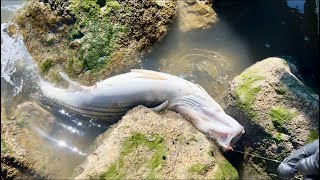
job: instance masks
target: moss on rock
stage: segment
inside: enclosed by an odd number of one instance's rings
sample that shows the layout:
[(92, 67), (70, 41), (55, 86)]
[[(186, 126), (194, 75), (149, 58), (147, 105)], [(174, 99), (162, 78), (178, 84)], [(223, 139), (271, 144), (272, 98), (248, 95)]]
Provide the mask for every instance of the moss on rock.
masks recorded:
[(42, 73), (44, 73), (48, 72), (51, 67), (53, 67), (54, 63), (52, 59), (48, 59), (44, 61), (40, 64), (39, 68)]
[(281, 133), (285, 131), (284, 123), (285, 123), (291, 120), (299, 114), (297, 113), (285, 108), (279, 107), (275, 107), (271, 109), (269, 113), (270, 116), (273, 124), (277, 131)]
[(310, 130), (310, 131), (307, 138), (306, 143), (307, 144), (317, 139), (319, 139), (319, 132), (316, 130)]
[(8, 148), (8, 147), (4, 139), (1, 138), (1, 154), (4, 153), (12, 153), (12, 150)]
[[(97, 81), (111, 76), (115, 74), (123, 73), (138, 65), (142, 56), (156, 43), (166, 35), (169, 26), (176, 16), (175, 7), (176, 1), (167, 1), (162, 6), (158, 6), (156, 2), (152, 0), (144, 1), (134, 1), (126, 0), (122, 1), (114, 0), (89, 0), (85, 1), (73, 0), (62, 1), (58, 0), (53, 0), (41, 2), (37, 0), (29, 0), (17, 13), (14, 20), (19, 26), (25, 44), (33, 59), (37, 62), (39, 66), (49, 57), (53, 60), (53, 67), (51, 71), (55, 74), (59, 73), (55, 71), (65, 71), (68, 75), (73, 77), (85, 85), (92, 85)], [(47, 80), (57, 83), (56, 79), (48, 73), (43, 73)]]
[(125, 178), (127, 173), (131, 173), (130, 172), (126, 172), (126, 169), (122, 168), (124, 167), (124, 162), (126, 154), (127, 155), (136, 149), (140, 146), (145, 146), (149, 148), (153, 153), (152, 158), (148, 161), (147, 165), (149, 170), (147, 177), (148, 179), (152, 179), (159, 178), (159, 172), (163, 163), (165, 162), (164, 157), (166, 157), (164, 140), (162, 136), (156, 135), (146, 135), (139, 133), (134, 133), (133, 135), (124, 142), (119, 157), (114, 164), (111, 165), (106, 172), (102, 173), (99, 177), (101, 179), (121, 179)]
[(115, 128), (101, 136), (94, 147), (96, 148), (87, 157), (86, 161), (75, 170), (73, 175), (75, 179), (86, 179), (90, 178), (113, 179), (211, 179), (216, 171), (219, 162), (226, 160), (216, 146), (213, 146), (206, 136), (198, 131), (194, 132), (189, 131), (195, 127), (179, 115), (171, 111), (166, 111), (159, 114), (145, 108), (137, 107), (127, 113)]
[[(318, 129), (319, 124), (319, 108), (317, 95), (312, 94), (298, 78), (293, 74), (292, 69), (296, 69), (293, 64), (282, 59), (273, 57), (258, 62), (250, 67), (241, 74), (234, 78), (228, 91), (220, 104), (230, 116), (235, 117), (240, 124), (244, 126), (246, 133), (240, 140), (239, 145), (241, 144), (244, 152), (250, 154), (255, 154), (273, 159), (282, 160), (286, 157), (295, 149), (297, 149), (304, 145), (309, 137), (315, 137), (309, 139), (315, 139), (317, 136), (309, 129)], [(249, 169), (242, 169), (242, 178), (260, 177), (260, 173), (267, 178), (276, 178), (277, 169), (274, 162), (270, 161), (265, 161), (251, 158), (245, 154), (244, 161), (239, 163), (238, 167), (249, 167), (256, 170), (254, 174)]]
[(205, 174), (208, 170), (209, 165), (208, 167), (208, 165), (204, 165), (200, 163), (199, 163), (192, 165), (189, 169), (188, 171), (191, 173), (199, 174), (201, 175)]
[(83, 62), (83, 66), (84, 70), (98, 70), (102, 68), (106, 64), (118, 41), (125, 31), (124, 26), (114, 23), (110, 22), (110, 12), (118, 10), (121, 7), (117, 1), (107, 1), (104, 7), (100, 8), (99, 4), (97, 4), (97, 0), (93, 0), (83, 1), (72, 0), (69, 5), (71, 13), (74, 15), (77, 20), (72, 26), (69, 36), (72, 39), (76, 39), (80, 36), (82, 40), (80, 44), (79, 52), (76, 56), (79, 60)]
[(264, 77), (257, 74), (255, 71), (251, 70), (249, 71), (247, 71), (241, 74), (239, 78), (240, 78), (239, 84), (236, 90), (236, 96), (238, 97), (237, 106), (244, 110), (248, 112), (248, 114), (251, 118), (255, 116), (255, 112), (253, 111), (252, 111), (251, 107), (254, 102), (256, 93), (261, 90), (261, 84), (259, 84), (259, 81), (264, 79)]
[(218, 168), (213, 177), (213, 179), (220, 179), (218, 180), (224, 179), (228, 179), (232, 180), (239, 179), (239, 176), (237, 171), (226, 159), (218, 164)]

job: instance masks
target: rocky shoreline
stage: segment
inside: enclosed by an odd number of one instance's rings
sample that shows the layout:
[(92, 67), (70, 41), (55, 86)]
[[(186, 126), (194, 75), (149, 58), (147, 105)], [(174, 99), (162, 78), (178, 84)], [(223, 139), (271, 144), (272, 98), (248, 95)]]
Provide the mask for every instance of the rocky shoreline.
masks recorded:
[[(234, 161), (242, 173), (240, 176), (244, 179), (251, 178), (275, 179), (278, 163), (248, 156), (248, 154), (254, 154), (276, 160), (281, 161), (293, 151), (319, 137), (319, 96), (303, 84), (293, 73), (298, 73), (296, 67), (283, 59), (272, 57), (258, 62), (248, 68), (231, 82), (229, 89), (225, 92), (223, 98), (219, 101), (226, 113), (237, 119), (239, 123), (243, 125), (247, 131), (238, 144), (240, 150), (245, 152), (245, 155)], [(233, 156), (239, 156), (239, 153), (234, 153)]]
[(29, 0), (23, 8), (16, 13), (14, 20), (19, 26), (27, 48), (33, 58), (37, 63), (43, 76), (50, 81), (55, 82), (61, 82), (58, 71), (63, 71), (73, 78), (86, 85), (92, 85), (97, 81), (129, 70), (130, 68), (139, 66), (139, 60), (152, 46), (160, 41), (166, 34), (171, 23), (175, 20), (176, 14), (176, 1), (172, 0), (161, 3), (152, 0), (139, 2), (127, 0), (123, 1), (119, 1), (114, 0), (102, 3), (104, 1), (88, 1), (85, 3), (79, 3), (67, 0), (61, 1), (46, 1), (40, 2), (36, 0)]
[[(131, 179), (143, 178), (172, 179), (277, 179), (276, 173), (277, 163), (257, 158), (249, 155), (257, 155), (280, 161), (286, 157), (294, 150), (319, 137), (319, 95), (303, 84), (299, 79), (299, 72), (294, 65), (283, 59), (273, 57), (262, 60), (251, 66), (234, 78), (222, 99), (218, 101), (226, 112), (237, 120), (247, 131), (236, 145), (236, 149), (245, 152), (241, 155), (237, 152), (221, 152), (217, 146), (198, 131), (183, 117), (171, 111), (156, 113), (141, 107), (137, 107), (131, 110), (111, 129), (100, 135), (96, 140), (89, 155), (82, 159), (75, 159), (84, 163), (74, 169), (73, 178), (77, 179), (92, 178), (108, 179), (112, 178)], [(193, 0), (181, 2), (174, 0), (163, 1), (151, 0), (141, 2), (128, 0), (120, 1), (113, 0), (107, 1), (91, 0), (81, 5), (75, 1), (31, 0), (16, 14), (15, 19), (28, 50), (38, 65), (45, 80), (62, 84), (58, 71), (64, 71), (73, 79), (84, 85), (89, 85), (113, 75), (125, 72), (134, 67), (139, 67), (141, 57), (145, 54), (166, 35), (178, 15), (178, 22), (181, 32), (205, 29), (220, 21), (207, 1)], [(57, 172), (65, 170), (59, 164), (67, 163), (61, 158), (54, 157), (52, 149), (48, 148), (45, 153), (39, 150), (43, 142), (30, 127), (35, 123), (44, 129), (51, 129), (55, 121), (54, 116), (41, 106), (33, 102), (27, 102), (18, 107), (14, 120), (8, 120), (1, 116), (2, 135), (1, 140), (1, 179), (49, 178), (65, 177)], [(100, 61), (87, 61), (78, 55), (91, 59), (100, 59)], [(186, 23), (185, 17), (192, 19), (193, 23)], [(38, 117), (47, 121), (38, 121), (33, 117)], [(101, 49), (96, 46), (108, 47)]]

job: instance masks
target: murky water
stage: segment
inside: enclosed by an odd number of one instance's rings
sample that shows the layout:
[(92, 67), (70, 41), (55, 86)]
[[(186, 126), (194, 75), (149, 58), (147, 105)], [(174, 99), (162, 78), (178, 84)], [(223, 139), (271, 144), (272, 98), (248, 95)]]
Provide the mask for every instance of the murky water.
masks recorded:
[[(154, 48), (146, 57), (143, 62), (143, 68), (162, 71), (179, 76), (199, 84), (212, 96), (216, 99), (220, 98), (222, 94), (228, 87), (230, 82), (233, 78), (255, 62), (271, 56), (291, 56), (299, 66), (306, 78), (313, 87), (318, 88), (317, 84), (312, 82), (317, 78), (316, 71), (307, 65), (315, 63), (317, 55), (312, 48), (301, 47), (301, 43), (309, 47), (311, 39), (309, 31), (303, 31), (297, 26), (302, 25), (302, 21), (295, 22), (296, 17), (302, 17), (307, 11), (301, 6), (302, 2), (294, 3), (290, 1), (274, 2), (272, 6), (268, 1), (261, 1), (257, 4), (247, 0), (248, 4), (242, 5), (238, 3), (220, 4), (218, 0), (215, 7), (221, 20), (216, 25), (209, 29), (185, 33), (179, 32), (178, 23), (174, 23), (169, 33), (161, 43)], [(22, 38), (18, 33), (18, 27), (10, 22), (16, 9), (20, 7), (23, 1), (1, 1), (1, 109), (1, 118), (9, 118), (21, 115), (21, 111), (27, 111), (31, 118), (27, 118), (24, 131), (32, 133), (36, 143), (42, 146), (26, 147), (26, 149), (39, 148), (38, 150), (52, 159), (60, 159), (51, 166), (61, 166), (54, 168), (47, 167), (46, 173), (50, 173), (55, 178), (63, 178), (70, 177), (74, 168), (84, 160), (95, 138), (110, 126), (95, 120), (76, 116), (58, 107), (53, 106), (39, 96), (37, 85), (38, 76), (37, 68), (23, 44)], [(310, 57), (304, 64), (303, 57)], [(276, 6), (277, 10), (270, 10)], [(39, 104), (39, 106), (31, 104)]]
[(171, 31), (168, 35), (144, 60), (143, 67), (147, 69), (158, 70), (176, 75), (199, 84), (211, 95), (215, 98), (219, 98), (224, 90), (226, 90), (230, 81), (237, 75), (254, 62), (249, 56), (247, 48), (247, 42), (237, 36), (227, 24), (223, 22), (219, 22), (216, 26), (210, 29), (193, 32), (187, 32), (185, 33), (179, 32), (178, 23), (174, 24)]
[[(175, 24), (166, 38), (146, 58), (144, 62), (144, 68), (163, 71), (184, 77), (186, 73), (193, 76), (185, 78), (195, 81), (205, 88), (213, 97), (218, 98), (221, 94), (227, 88), (226, 84), (246, 68), (256, 62), (269, 57), (287, 57), (288, 60), (297, 65), (302, 74), (303, 80), (307, 85), (317, 90), (319, 89), (318, 81), (320, 77), (318, 66), (319, 53), (318, 48), (319, 44), (316, 13), (320, 9), (311, 2), (318, 3), (320, 1), (288, 0), (289, 1), (266, 0), (225, 1), (221, 0), (214, 0), (214, 8), (218, 15), (220, 21), (210, 29), (185, 33), (179, 32), (178, 23)], [(207, 73), (212, 66), (205, 67), (200, 74), (194, 75), (193, 72), (197, 71), (199, 64), (213, 62), (224, 64), (229, 64), (229, 68), (216, 66), (221, 74), (217, 74), (214, 76), (208, 77)], [(192, 55), (195, 48), (203, 52), (197, 57)], [(190, 58), (197, 59), (198, 63), (192, 62), (195, 65), (186, 65), (190, 62)], [(210, 53), (219, 54), (215, 57), (208, 57)], [(207, 78), (206, 82), (202, 81)], [(211, 81), (211, 85), (207, 84)]]

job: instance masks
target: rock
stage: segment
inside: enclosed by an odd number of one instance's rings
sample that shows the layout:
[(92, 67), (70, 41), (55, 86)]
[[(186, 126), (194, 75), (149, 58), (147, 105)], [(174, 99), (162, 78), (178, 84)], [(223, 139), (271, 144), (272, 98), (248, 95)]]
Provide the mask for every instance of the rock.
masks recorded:
[(178, 1), (178, 22), (179, 30), (182, 32), (186, 32), (194, 30), (205, 29), (210, 28), (213, 24), (218, 22), (219, 20), (209, 1), (208, 1), (186, 0), (188, 1)]
[[(56, 121), (54, 116), (46, 110), (41, 107), (37, 104), (32, 102), (26, 102), (20, 105), (16, 111), (14, 120), (1, 119), (1, 176), (5, 179), (11, 178), (15, 179), (64, 178), (69, 176), (73, 169), (84, 160), (84, 156), (78, 156), (70, 151), (70, 153), (61, 147), (53, 145), (52, 141), (54, 134), (54, 130), (56, 127)], [(77, 165), (70, 166), (68, 161), (79, 162)]]
[(25, 4), (16, 14), (14, 20), (19, 26), (25, 45), (35, 61), (40, 65), (46, 62), (49, 56), (52, 63), (42, 74), (47, 81), (58, 83), (62, 84), (56, 76), (60, 76), (56, 70), (61, 68), (71, 77), (84, 85), (93, 85), (98, 81), (119, 73), (123, 73), (133, 68), (137, 68), (140, 64), (141, 57), (150, 50), (151, 46), (157, 43), (166, 35), (170, 25), (174, 20), (176, 16), (176, 1), (155, 1), (151, 0), (141, 1), (133, 1), (129, 0), (121, 1), (114, 0), (106, 1), (86, 1), (82, 2), (66, 0), (29, 0)]
[[(242, 74), (234, 78), (228, 90), (224, 95), (220, 102), (226, 113), (234, 117), (238, 122), (244, 126), (246, 133), (239, 142), (240, 149), (246, 152), (244, 156), (238, 159), (240, 178), (246, 179), (251, 178), (276, 178), (276, 170), (279, 163), (251, 156), (256, 155), (280, 161), (286, 157), (294, 150), (299, 148), (319, 136), (317, 133), (319, 129), (319, 100), (318, 95), (308, 88), (297, 78), (293, 75), (287, 62), (282, 59), (273, 57), (258, 62), (245, 70)], [(239, 156), (239, 152), (233, 155)]]
[(150, 110), (142, 107), (137, 107), (127, 113), (114, 129), (101, 135), (95, 143), (96, 148), (87, 158), (85, 162), (74, 170), (74, 175), (75, 179), (101, 178), (104, 179), (139, 179), (143, 178), (176, 179), (188, 179), (192, 178), (199, 179), (238, 179), (237, 172), (222, 155), (216, 146), (212, 145), (203, 134), (198, 131), (187, 121), (178, 114), (171, 111), (167, 111), (157, 114)]

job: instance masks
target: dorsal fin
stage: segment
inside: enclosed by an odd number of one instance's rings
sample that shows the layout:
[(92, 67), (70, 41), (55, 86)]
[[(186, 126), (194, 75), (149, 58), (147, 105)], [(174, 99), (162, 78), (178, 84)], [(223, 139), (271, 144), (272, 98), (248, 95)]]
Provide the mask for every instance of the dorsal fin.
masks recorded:
[(134, 72), (139, 74), (139, 76), (134, 77), (137, 78), (141, 78), (152, 79), (161, 80), (165, 80), (168, 78), (166, 78), (161, 75), (162, 74), (154, 71), (141, 69), (132, 69), (131, 72)]
[(87, 88), (83, 88), (85, 87), (71, 80), (65, 73), (61, 72), (59, 72), (60, 76), (69, 83), (68, 89), (71, 90), (82, 90)]

